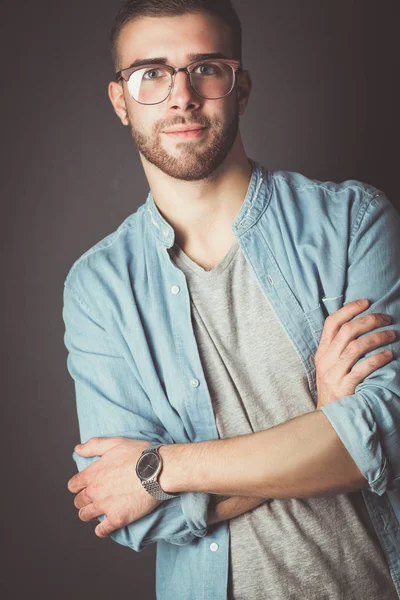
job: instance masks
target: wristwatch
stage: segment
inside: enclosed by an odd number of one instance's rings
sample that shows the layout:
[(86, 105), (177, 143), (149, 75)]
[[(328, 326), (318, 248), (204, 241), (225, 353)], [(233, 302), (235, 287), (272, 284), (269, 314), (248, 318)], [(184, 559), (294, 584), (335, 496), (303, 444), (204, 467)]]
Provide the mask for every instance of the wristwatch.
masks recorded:
[(157, 446), (149, 447), (143, 450), (136, 464), (136, 473), (146, 491), (158, 500), (164, 500), (177, 497), (181, 494), (170, 494), (165, 492), (159, 485), (158, 478), (162, 469), (162, 459), (158, 451), (162, 444)]

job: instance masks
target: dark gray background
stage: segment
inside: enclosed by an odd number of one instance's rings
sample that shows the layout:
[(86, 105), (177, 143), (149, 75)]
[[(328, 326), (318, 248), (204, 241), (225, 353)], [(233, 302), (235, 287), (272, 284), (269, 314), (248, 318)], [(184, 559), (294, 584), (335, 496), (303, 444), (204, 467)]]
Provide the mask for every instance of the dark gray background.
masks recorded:
[[(106, 91), (113, 74), (107, 37), (119, 3), (109, 0), (72, 0), (64, 3), (47, 1), (9, 4), (2, 25), (2, 139), (4, 143), (2, 166), (2, 247), (4, 291), (3, 427), (5, 481), (2, 477), (2, 544), (6, 560), (1, 562), (2, 597), (7, 600), (37, 597), (42, 600), (154, 598), (154, 546), (139, 553), (93, 535), (94, 524), (80, 522), (66, 481), (77, 471), (70, 454), (79, 438), (73, 384), (66, 368), (66, 351), (63, 344), (64, 325), (61, 318), (63, 281), (70, 266), (85, 250), (112, 231), (145, 200), (148, 188), (133, 141), (114, 113)], [(248, 154), (270, 169), (297, 170), (312, 178), (334, 180), (359, 179), (384, 190), (398, 208), (399, 144), (399, 33), (396, 12), (399, 2), (290, 0), (235, 0), (244, 33), (244, 65), (253, 73), (253, 94), (240, 126)]]

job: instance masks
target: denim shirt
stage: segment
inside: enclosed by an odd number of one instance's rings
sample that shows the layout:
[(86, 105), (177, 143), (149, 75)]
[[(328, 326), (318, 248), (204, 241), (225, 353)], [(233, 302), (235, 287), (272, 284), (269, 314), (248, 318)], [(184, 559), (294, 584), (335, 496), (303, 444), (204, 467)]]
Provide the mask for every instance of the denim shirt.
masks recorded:
[[(394, 351), (394, 359), (365, 378), (352, 394), (321, 408), (368, 483), (362, 493), (400, 598), (400, 362), (400, 216), (382, 191), (361, 181), (321, 182), (292, 171), (268, 170), (252, 159), (252, 173), (247, 193), (231, 228), (265, 295), (293, 343), (306, 371), (311, 396), (316, 404), (317, 396), (314, 359), (325, 319), (344, 304), (359, 298), (368, 298), (371, 306), (364, 312), (388, 312), (393, 318), (388, 328), (396, 330), (397, 340), (365, 355), (361, 360), (388, 347)], [(81, 441), (97, 436), (122, 436), (164, 444), (196, 442), (218, 438), (214, 414), (191, 323), (190, 304), (185, 274), (172, 263), (168, 251), (175, 242), (174, 228), (161, 215), (150, 191), (145, 202), (113, 231), (74, 262), (65, 279), (63, 312), (68, 370), (74, 380)], [(151, 513), (111, 534), (111, 539), (138, 552), (157, 541), (156, 590), (159, 600), (223, 600), (227, 596), (229, 537), (228, 521), (207, 527), (208, 493), (185, 492), (176, 498), (163, 502)], [(79, 471), (100, 457), (85, 458), (72, 453)]]

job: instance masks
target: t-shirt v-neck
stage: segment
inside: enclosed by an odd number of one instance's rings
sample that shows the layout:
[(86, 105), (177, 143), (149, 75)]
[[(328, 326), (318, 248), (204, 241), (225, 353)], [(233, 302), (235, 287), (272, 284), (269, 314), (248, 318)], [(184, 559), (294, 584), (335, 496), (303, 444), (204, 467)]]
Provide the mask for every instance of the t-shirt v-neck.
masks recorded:
[(194, 261), (175, 243), (170, 249), (177, 261), (181, 261), (196, 275), (208, 281), (212, 280), (219, 275), (230, 265), (239, 248), (239, 242), (235, 240), (227, 253), (217, 265), (210, 270), (206, 270)]

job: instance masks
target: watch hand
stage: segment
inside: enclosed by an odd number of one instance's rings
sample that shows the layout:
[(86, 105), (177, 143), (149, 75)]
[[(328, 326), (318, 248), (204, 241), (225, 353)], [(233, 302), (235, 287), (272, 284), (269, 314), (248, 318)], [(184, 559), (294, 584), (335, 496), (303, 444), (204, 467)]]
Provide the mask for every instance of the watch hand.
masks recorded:
[(152, 469), (150, 465), (147, 465), (143, 471), (144, 474), (149, 468), (151, 470)]

